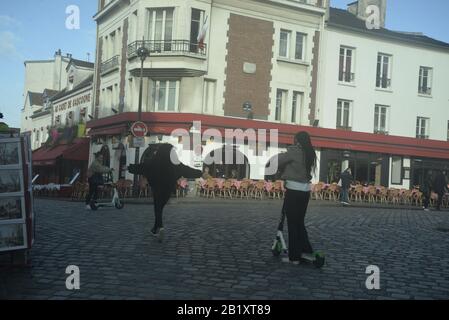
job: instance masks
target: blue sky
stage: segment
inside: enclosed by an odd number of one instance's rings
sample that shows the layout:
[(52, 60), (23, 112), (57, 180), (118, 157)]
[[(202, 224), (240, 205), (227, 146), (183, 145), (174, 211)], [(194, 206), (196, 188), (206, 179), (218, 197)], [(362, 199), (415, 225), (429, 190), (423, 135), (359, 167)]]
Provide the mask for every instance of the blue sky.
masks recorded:
[[(0, 1), (0, 111), (4, 113), (6, 122), (11, 126), (20, 127), (20, 110), (23, 105), (24, 68), (23, 61), (28, 60), (40, 60), (51, 59), (55, 51), (60, 48), (63, 53), (71, 53), (77, 59), (87, 59), (87, 52), (91, 54), (89, 61), (93, 61), (95, 50), (95, 38), (96, 26), (92, 18), (97, 8), (97, 0), (17, 0), (13, 1)], [(427, 35), (443, 41), (449, 42), (449, 19), (445, 16), (449, 10), (449, 0), (388, 0), (387, 17), (387, 28), (394, 30), (421, 32)], [(68, 30), (65, 26), (67, 16), (66, 9), (70, 5), (77, 5), (80, 9), (81, 21), (80, 30)], [(331, 0), (334, 7), (344, 8), (353, 0)]]

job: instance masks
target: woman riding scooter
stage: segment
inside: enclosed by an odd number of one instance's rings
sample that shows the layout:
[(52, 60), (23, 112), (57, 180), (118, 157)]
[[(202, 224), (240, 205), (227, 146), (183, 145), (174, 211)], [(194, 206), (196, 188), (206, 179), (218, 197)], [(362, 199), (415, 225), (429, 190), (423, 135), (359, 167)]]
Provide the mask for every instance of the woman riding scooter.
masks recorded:
[(86, 210), (91, 210), (91, 205), (90, 207), (91, 200), (96, 201), (98, 198), (98, 186), (104, 185), (103, 174), (110, 173), (114, 170), (104, 166), (103, 163), (104, 159), (102, 153), (96, 153), (94, 161), (89, 168), (87, 174), (89, 186), (89, 190), (88, 194), (86, 198)]

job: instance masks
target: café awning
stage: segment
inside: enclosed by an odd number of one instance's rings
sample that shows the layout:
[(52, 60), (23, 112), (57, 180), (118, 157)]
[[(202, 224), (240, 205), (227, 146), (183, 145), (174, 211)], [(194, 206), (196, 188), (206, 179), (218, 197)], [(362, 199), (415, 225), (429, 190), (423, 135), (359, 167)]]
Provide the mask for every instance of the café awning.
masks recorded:
[(51, 166), (55, 165), (57, 160), (59, 159), (75, 161), (88, 161), (89, 157), (89, 149), (90, 145), (89, 140), (90, 139), (83, 138), (77, 139), (71, 144), (63, 144), (50, 148), (43, 147), (34, 151), (33, 154), (33, 166)]

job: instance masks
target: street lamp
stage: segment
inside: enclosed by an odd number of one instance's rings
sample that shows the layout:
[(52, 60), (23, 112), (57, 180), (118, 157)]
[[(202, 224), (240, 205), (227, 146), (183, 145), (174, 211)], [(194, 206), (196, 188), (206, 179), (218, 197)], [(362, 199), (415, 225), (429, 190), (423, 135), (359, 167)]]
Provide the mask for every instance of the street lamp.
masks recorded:
[[(137, 51), (137, 56), (141, 59), (140, 82), (139, 94), (138, 115), (138, 121), (142, 121), (142, 117), (143, 83), (143, 75), (144, 63), (146, 59), (146, 58), (150, 56), (150, 52), (149, 51), (145, 46), (145, 42), (143, 39), (142, 44), (142, 45)], [(136, 174), (135, 173), (133, 182), (134, 186), (134, 192), (138, 197), (138, 175)], [(137, 146), (135, 152), (135, 164), (139, 164), (140, 160), (140, 148), (141, 147)]]

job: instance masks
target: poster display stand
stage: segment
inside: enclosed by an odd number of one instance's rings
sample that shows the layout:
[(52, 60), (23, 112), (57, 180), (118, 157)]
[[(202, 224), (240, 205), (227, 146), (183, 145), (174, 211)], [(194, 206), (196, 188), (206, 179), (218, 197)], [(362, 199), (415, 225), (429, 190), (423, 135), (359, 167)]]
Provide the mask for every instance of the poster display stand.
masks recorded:
[(4, 137), (0, 136), (0, 254), (11, 253), (12, 260), (17, 260), (12, 263), (24, 264), (28, 263), (27, 259), (28, 253), (32, 246), (34, 241), (34, 211), (32, 187), (32, 154), (29, 134), (21, 137)]

